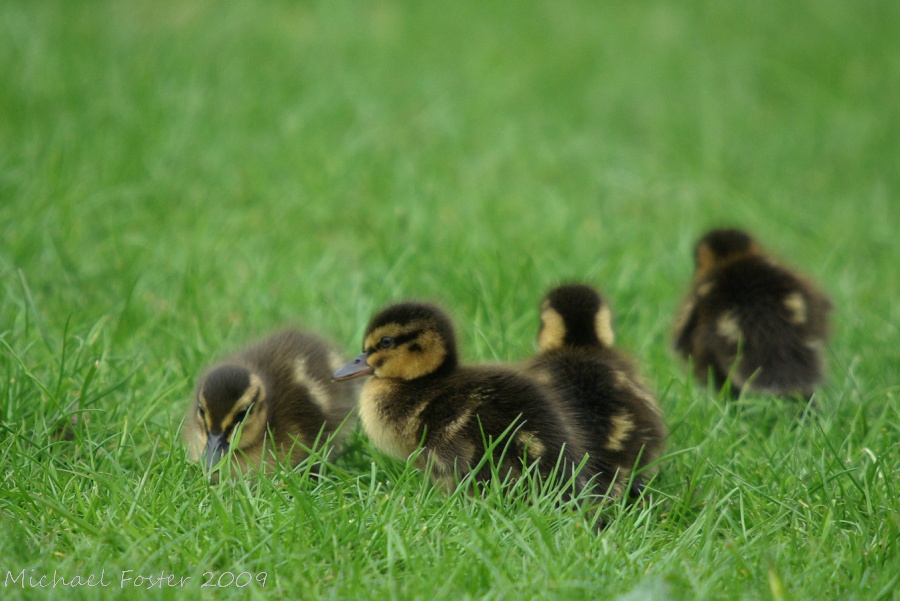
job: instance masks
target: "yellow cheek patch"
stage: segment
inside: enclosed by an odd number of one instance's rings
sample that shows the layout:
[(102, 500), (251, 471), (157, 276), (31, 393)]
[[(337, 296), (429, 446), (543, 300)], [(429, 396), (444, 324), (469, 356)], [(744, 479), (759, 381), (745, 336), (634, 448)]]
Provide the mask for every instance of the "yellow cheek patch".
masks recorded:
[(416, 351), (406, 350), (408, 356), (408, 370), (412, 377), (424, 376), (433, 372), (444, 362), (447, 352), (443, 339), (435, 332), (428, 330), (421, 335), (414, 341), (404, 346), (407, 350), (412, 344), (417, 344), (420, 350)]
[[(367, 360), (368, 364), (375, 369), (375, 376), (383, 378), (397, 378), (407, 380), (415, 379), (434, 372), (440, 367), (446, 358), (447, 352), (446, 346), (440, 335), (423, 322), (414, 322), (403, 327), (392, 324), (376, 330), (366, 338), (365, 348), (373, 350)], [(383, 349), (379, 347), (382, 337), (400, 338), (416, 331), (422, 332), (414, 339), (404, 342), (397, 346)]]
[(541, 351), (547, 351), (557, 349), (563, 347), (566, 334), (566, 327), (562, 316), (554, 309), (545, 306), (541, 313), (541, 318), (542, 326), (539, 333), (538, 340), (538, 346)]
[(603, 306), (598, 311), (595, 316), (595, 331), (598, 338), (605, 347), (613, 347), (615, 337), (611, 322), (611, 313), (609, 307)]
[(206, 432), (209, 432), (211, 428), (211, 421), (210, 413), (205, 396), (201, 391), (199, 397), (199, 408), (204, 410), (202, 416), (198, 416), (203, 424)]
[(264, 399), (263, 384), (258, 375), (250, 373), (250, 384), (247, 389), (234, 405), (231, 410), (222, 421), (222, 430), (225, 431), (232, 429), (233, 436), (233, 428), (238, 420), (235, 418), (243, 411), (248, 411), (248, 415), (245, 421), (250, 421), (261, 408), (260, 406), (250, 407), (256, 403), (260, 404)]

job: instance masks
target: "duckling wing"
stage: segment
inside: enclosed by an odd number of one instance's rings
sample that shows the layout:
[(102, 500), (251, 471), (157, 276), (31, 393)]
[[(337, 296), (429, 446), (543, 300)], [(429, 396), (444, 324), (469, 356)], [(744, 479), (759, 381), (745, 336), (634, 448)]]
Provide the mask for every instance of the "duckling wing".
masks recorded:
[(818, 347), (824, 334), (823, 301), (805, 287), (800, 279), (790, 272), (760, 260), (748, 260), (722, 271), (710, 299), (714, 308), (705, 335), (719, 350), (716, 359), (720, 369), (726, 374), (739, 359), (738, 368), (734, 373), (735, 385), (742, 386), (752, 378), (752, 387), (761, 392), (784, 392), (804, 390), (819, 378), (820, 362)]
[(349, 420), (334, 442), (339, 447), (355, 423), (355, 415), (350, 414), (356, 403), (357, 382), (333, 383), (330, 378), (335, 366), (340, 360), (331, 345), (316, 335), (291, 329), (274, 334), (245, 352), (243, 359), (266, 376), (270, 397), (269, 425), (277, 444), (294, 446), (296, 442), (308, 447), (323, 442), (337, 430), (344, 421)]

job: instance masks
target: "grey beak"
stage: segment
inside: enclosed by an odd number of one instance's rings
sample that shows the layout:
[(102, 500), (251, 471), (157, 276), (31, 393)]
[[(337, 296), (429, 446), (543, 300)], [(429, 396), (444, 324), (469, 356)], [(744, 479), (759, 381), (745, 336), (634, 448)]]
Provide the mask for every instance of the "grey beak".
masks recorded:
[(332, 377), (332, 381), (341, 381), (370, 375), (374, 373), (374, 369), (367, 364), (367, 353), (363, 352), (351, 362), (334, 372)]
[(211, 476), (212, 481), (213, 471), (223, 457), (229, 451), (229, 444), (225, 438), (224, 432), (219, 434), (209, 434), (206, 446), (202, 454), (202, 460)]

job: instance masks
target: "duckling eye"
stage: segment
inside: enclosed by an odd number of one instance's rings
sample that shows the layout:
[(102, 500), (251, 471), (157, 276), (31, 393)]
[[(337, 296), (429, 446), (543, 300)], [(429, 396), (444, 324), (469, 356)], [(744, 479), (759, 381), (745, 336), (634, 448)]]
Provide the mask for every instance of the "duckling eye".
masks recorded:
[(202, 420), (205, 416), (205, 411), (203, 407), (202, 406), (198, 408), (198, 415)]
[(247, 415), (249, 409), (245, 409), (236, 414), (234, 419), (234, 423), (237, 423), (242, 422)]
[(382, 348), (388, 348), (393, 345), (393, 340), (391, 337), (385, 336), (380, 340), (379, 346)]

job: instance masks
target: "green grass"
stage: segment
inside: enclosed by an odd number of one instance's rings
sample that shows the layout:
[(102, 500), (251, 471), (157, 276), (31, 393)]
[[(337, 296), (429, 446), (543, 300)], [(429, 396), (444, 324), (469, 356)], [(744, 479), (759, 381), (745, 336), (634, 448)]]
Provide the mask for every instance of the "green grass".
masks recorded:
[[(598, 3), (570, 0), (524, 3), (209, 2), (0, 0), (0, 563), (0, 574), (105, 576), (111, 586), (74, 590), (82, 598), (120, 596), (120, 573), (191, 576), (185, 588), (204, 597), (430, 599), (900, 599), (900, 405), (898, 401), (900, 254), (900, 5), (892, 1)], [(660, 397), (672, 435), (648, 503), (614, 508), (608, 528), (596, 534), (578, 511), (538, 494), (529, 501), (439, 494), (416, 470), (382, 457), (357, 433), (350, 451), (317, 482), (294, 473), (209, 487), (181, 449), (179, 427), (197, 372), (221, 354), (284, 324), (300, 323), (332, 338), (352, 356), (372, 310), (401, 297), (439, 300), (454, 316), (468, 361), (517, 361), (534, 352), (538, 301), (547, 287), (572, 278), (596, 284), (612, 303), (620, 346), (635, 356)], [(795, 406), (760, 396), (726, 405), (692, 382), (669, 349), (671, 320), (690, 278), (692, 241), (708, 226), (726, 223), (747, 227), (772, 251), (815, 277), (836, 301), (828, 380), (819, 393), (820, 413), (803, 417)], [(205, 571), (267, 573), (265, 585), (200, 590)], [(7, 587), (3, 598), (63, 596), (63, 589)], [(75, 414), (72, 441), (57, 436)], [(166, 589), (153, 598), (176, 598), (178, 589)]]

